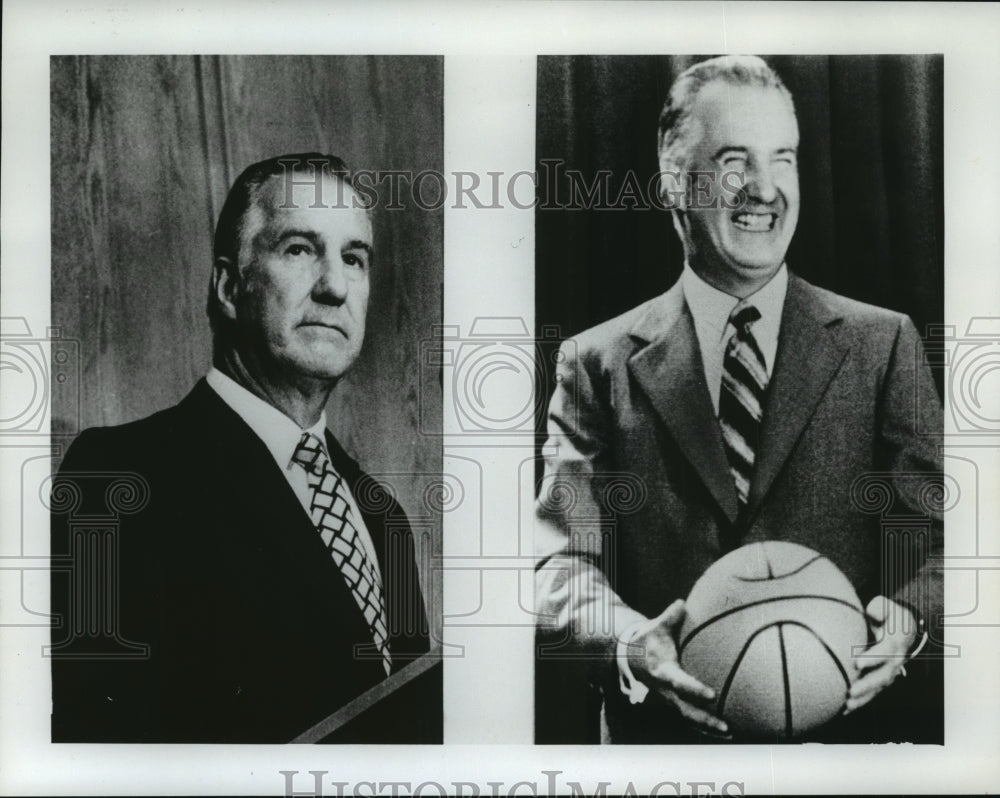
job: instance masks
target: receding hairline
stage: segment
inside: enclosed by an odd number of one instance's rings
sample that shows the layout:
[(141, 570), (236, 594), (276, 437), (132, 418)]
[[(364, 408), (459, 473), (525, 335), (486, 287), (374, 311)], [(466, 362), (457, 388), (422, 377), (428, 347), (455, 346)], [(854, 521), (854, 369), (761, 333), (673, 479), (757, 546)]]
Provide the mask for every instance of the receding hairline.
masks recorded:
[[(727, 96), (734, 92), (756, 92), (763, 96), (777, 97), (787, 109), (798, 141), (800, 133), (794, 105), (789, 94), (778, 87), (741, 84), (720, 79), (711, 81), (700, 88), (691, 100), (688, 112), (688, 123), (693, 125), (696, 121), (695, 111), (703, 103), (707, 101), (726, 104)], [(726, 92), (722, 97), (706, 97), (712, 91), (717, 93)]]
[(774, 68), (760, 57), (743, 55), (720, 56), (693, 64), (677, 76), (669, 88), (661, 110), (658, 128), (658, 152), (662, 162), (665, 155), (674, 163), (681, 166), (676, 156), (683, 153), (686, 157), (690, 143), (691, 113), (704, 92), (719, 84), (734, 88), (774, 90), (786, 101), (798, 132), (798, 123), (794, 100), (790, 92)]
[[(292, 187), (293, 195), (297, 190), (309, 192), (309, 202), (286, 208), (281, 207), (288, 194), (281, 191), (282, 187), (271, 188), (275, 181), (287, 179), (288, 172), (281, 174), (271, 174), (261, 181), (250, 186), (248, 193), (248, 204), (240, 218), (237, 228), (238, 236), (236, 258), (239, 259), (245, 245), (251, 243), (246, 236), (248, 224), (255, 214), (260, 214), (262, 224), (276, 215), (279, 210), (291, 210), (302, 207), (308, 209), (316, 197), (315, 184), (307, 182), (298, 182)], [(328, 210), (354, 209), (363, 211), (370, 228), (372, 224), (371, 209), (362, 205), (354, 205), (351, 195), (358, 196), (357, 190), (347, 178), (343, 175), (323, 170), (321, 177), (324, 183), (338, 181), (342, 189), (329, 198), (321, 187), (319, 199)], [(315, 172), (301, 164), (296, 164), (289, 172), (293, 174), (302, 173), (315, 177)], [(368, 248), (372, 249), (370, 242)]]
[[(247, 210), (263, 205), (262, 198), (276, 195), (270, 188), (277, 181), (287, 179), (288, 174), (308, 174), (311, 181), (296, 181), (292, 187), (292, 193), (309, 191), (310, 202), (303, 207), (310, 208), (316, 198), (316, 189), (314, 181), (317, 177), (325, 183), (337, 181), (342, 188), (329, 197), (321, 187), (318, 199), (328, 208), (353, 207), (370, 212), (369, 208), (351, 203), (348, 192), (357, 196), (357, 190), (344, 175), (323, 170), (321, 175), (317, 176), (314, 171), (297, 165), (289, 173), (268, 175), (264, 180), (251, 186), (249, 192), (249, 201)], [(283, 199), (288, 197), (287, 186), (285, 192), (280, 195)], [(277, 202), (275, 202), (276, 209), (281, 209)]]
[(709, 80), (699, 87), (691, 96), (688, 103), (691, 107), (708, 92), (725, 90), (730, 91), (745, 91), (758, 92), (764, 94), (776, 94), (794, 110), (794, 102), (786, 87), (775, 85), (764, 85), (753, 83), (744, 83), (729, 79), (724, 75), (719, 75)]

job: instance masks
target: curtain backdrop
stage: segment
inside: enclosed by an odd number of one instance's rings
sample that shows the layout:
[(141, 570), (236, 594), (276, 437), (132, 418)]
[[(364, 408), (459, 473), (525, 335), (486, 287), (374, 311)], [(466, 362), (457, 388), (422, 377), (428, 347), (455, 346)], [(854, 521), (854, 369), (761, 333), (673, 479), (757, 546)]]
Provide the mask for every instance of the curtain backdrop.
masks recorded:
[[(934, 55), (894, 56), (766, 56), (794, 96), (801, 136), (799, 159), (801, 198), (800, 220), (787, 257), (789, 267), (809, 281), (847, 296), (909, 314), (922, 334), (943, 320), (944, 281), (943, 148), (943, 57)], [(538, 58), (536, 151), (540, 201), (536, 216), (536, 323), (540, 337), (547, 326), (564, 338), (619, 314), (664, 291), (679, 277), (684, 254), (667, 212), (660, 210), (563, 209), (570, 191), (569, 171), (576, 170), (588, 186), (602, 169), (609, 172), (607, 196), (617, 198), (631, 172), (643, 190), (657, 170), (657, 122), (662, 103), (676, 75), (707, 56), (555, 56)], [(536, 662), (536, 736), (539, 742), (595, 742), (598, 696), (588, 692), (582, 674), (569, 664)], [(555, 385), (544, 363), (537, 376), (547, 399)], [(544, 412), (538, 418), (539, 431), (544, 431)], [(940, 392), (942, 374), (935, 374)]]
[[(353, 170), (441, 170), (443, 166), (442, 59), (437, 57), (105, 56), (51, 58), (52, 323), (80, 346), (80, 406), (54, 392), (52, 434), (66, 444), (75, 428), (124, 423), (180, 401), (210, 366), (211, 338), (205, 311), (215, 222), (231, 181), (250, 163), (279, 154), (316, 150), (340, 155)], [(418, 432), (418, 418), (433, 419), (440, 428), (440, 385), (437, 375), (418, 368), (419, 345), (442, 320), (443, 215), (417, 208), (404, 190), (402, 211), (377, 207), (373, 215), (375, 251), (366, 341), (357, 365), (337, 388), (327, 408), (331, 429), (368, 471), (385, 475), (411, 517), (426, 516), (425, 487), (441, 470), (441, 441)]]

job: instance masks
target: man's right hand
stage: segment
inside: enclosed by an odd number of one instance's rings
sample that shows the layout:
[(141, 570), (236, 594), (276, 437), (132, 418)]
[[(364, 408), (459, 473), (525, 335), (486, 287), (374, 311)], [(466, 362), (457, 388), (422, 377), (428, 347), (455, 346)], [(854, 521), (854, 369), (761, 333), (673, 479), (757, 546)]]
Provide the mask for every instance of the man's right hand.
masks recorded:
[(728, 728), (724, 721), (704, 708), (704, 704), (715, 699), (715, 692), (682, 669), (679, 664), (675, 635), (684, 618), (686, 610), (683, 599), (677, 599), (661, 615), (638, 626), (628, 643), (629, 666), (634, 676), (676, 708), (683, 717), (700, 731), (717, 736), (728, 734)]

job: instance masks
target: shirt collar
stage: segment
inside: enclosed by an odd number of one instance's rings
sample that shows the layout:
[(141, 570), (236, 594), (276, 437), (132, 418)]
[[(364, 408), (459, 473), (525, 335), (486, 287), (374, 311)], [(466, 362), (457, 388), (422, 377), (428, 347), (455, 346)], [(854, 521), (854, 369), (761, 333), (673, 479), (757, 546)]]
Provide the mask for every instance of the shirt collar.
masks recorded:
[[(708, 334), (712, 340), (719, 341), (726, 337), (729, 317), (740, 300), (712, 286), (699, 276), (686, 262), (682, 275), (684, 295), (695, 321), (700, 337), (702, 333)], [(766, 336), (777, 339), (785, 296), (787, 291), (788, 275), (784, 262), (768, 283), (745, 300), (757, 308), (762, 317), (754, 326), (754, 337)]]
[(207, 383), (248, 425), (264, 443), (280, 467), (284, 469), (291, 466), (293, 456), (303, 432), (309, 432), (317, 436), (325, 449), (326, 414), (324, 409), (317, 423), (306, 429), (300, 428), (298, 424), (279, 410), (245, 388), (213, 366), (206, 376)]

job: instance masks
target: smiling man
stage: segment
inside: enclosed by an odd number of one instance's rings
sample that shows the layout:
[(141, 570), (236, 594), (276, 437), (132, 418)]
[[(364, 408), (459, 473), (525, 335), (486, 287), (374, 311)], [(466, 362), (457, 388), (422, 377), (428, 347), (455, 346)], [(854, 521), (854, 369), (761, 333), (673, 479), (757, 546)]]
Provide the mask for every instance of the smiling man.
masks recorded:
[[(668, 125), (661, 134), (660, 162), (662, 175), (694, 173), (709, 177), (712, 192), (688, 212), (675, 215), (678, 232), (683, 240), (688, 263), (705, 282), (732, 296), (742, 297), (758, 291), (772, 279), (783, 261), (798, 220), (799, 194), (796, 160), (799, 136), (791, 97), (777, 86), (736, 86), (718, 79), (702, 88), (689, 109), (683, 139), (676, 128)], [(743, 182), (741, 191), (734, 197), (731, 190)], [(701, 132), (693, 144), (694, 131)]]
[[(88, 573), (52, 574), (53, 614), (65, 622), (53, 631), (53, 740), (57, 742), (288, 742), (428, 650), (427, 628), (409, 525), (400, 506), (343, 451), (326, 427), (325, 406), (332, 390), (357, 360), (364, 338), (373, 256), (372, 224), (356, 197), (346, 165), (338, 157), (309, 153), (278, 157), (249, 166), (234, 183), (217, 221), (208, 304), (214, 339), (214, 366), (179, 405), (128, 425), (84, 431), (67, 452), (56, 487), (77, 485), (84, 509), (99, 510), (109, 491), (102, 478), (131, 473), (142, 485), (149, 502), (125, 510), (117, 520), (113, 592), (106, 605), (115, 618), (113, 656), (82, 652), (81, 641), (96, 630), (79, 628)], [(61, 514), (53, 515), (52, 554), (79, 557), (77, 535)], [(403, 726), (371, 728), (360, 723), (354, 742), (404, 742), (411, 731)]]
[[(537, 607), (541, 637), (559, 652), (590, 658), (593, 680), (603, 689), (602, 738), (607, 742), (691, 742), (732, 739), (724, 720), (711, 713), (713, 691), (680, 668), (676, 635), (685, 615), (684, 599), (699, 576), (719, 557), (743, 544), (768, 538), (797, 542), (828, 556), (852, 581), (867, 610), (872, 645), (856, 655), (857, 678), (844, 696), (844, 716), (814, 738), (846, 742), (909, 738), (892, 686), (942, 613), (941, 575), (930, 559), (943, 551), (941, 517), (920, 493), (940, 483), (941, 461), (933, 441), (917, 430), (942, 428), (940, 405), (912, 323), (905, 316), (850, 300), (813, 286), (791, 273), (784, 259), (796, 227), (800, 202), (797, 161), (799, 133), (792, 97), (777, 75), (758, 57), (722, 57), (696, 64), (676, 79), (660, 115), (659, 150), (663, 197), (673, 197), (672, 217), (687, 258), (682, 276), (666, 293), (564, 344), (556, 387), (549, 409), (546, 466), (537, 506)], [(894, 508), (927, 530), (922, 536), (891, 533), (857, 497), (857, 480), (876, 476), (891, 494)], [(632, 483), (634, 501), (623, 508), (619, 489), (622, 478)]]

